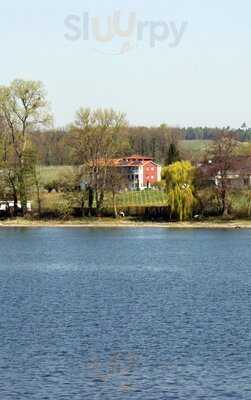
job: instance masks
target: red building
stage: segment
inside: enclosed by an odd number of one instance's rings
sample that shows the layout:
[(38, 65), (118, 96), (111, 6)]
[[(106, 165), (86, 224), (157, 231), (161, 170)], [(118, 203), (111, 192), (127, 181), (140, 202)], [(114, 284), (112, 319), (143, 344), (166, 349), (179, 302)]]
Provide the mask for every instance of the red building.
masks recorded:
[(120, 168), (124, 175), (126, 175), (128, 179), (128, 186), (130, 190), (142, 190), (147, 188), (151, 188), (155, 184), (161, 180), (161, 166), (154, 162), (153, 158), (144, 156), (136, 155), (128, 157), (124, 157), (123, 159), (119, 159), (115, 160), (116, 166)]

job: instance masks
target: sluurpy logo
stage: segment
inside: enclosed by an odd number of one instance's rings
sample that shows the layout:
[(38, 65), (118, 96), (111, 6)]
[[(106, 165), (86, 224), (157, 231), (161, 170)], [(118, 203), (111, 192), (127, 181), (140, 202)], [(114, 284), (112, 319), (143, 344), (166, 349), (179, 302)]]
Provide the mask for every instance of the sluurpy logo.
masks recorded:
[(107, 21), (100, 17), (96, 16), (92, 16), (86, 11), (80, 16), (76, 14), (71, 14), (66, 17), (64, 23), (66, 31), (64, 36), (66, 40), (74, 42), (81, 40), (94, 42), (95, 46), (94, 50), (105, 54), (120, 55), (127, 53), (137, 47), (140, 42), (145, 44), (152, 48), (154, 48), (161, 43), (166, 42), (168, 47), (175, 48), (180, 45), (188, 26), (188, 21), (183, 21), (179, 23), (173, 21), (157, 20), (143, 20), (139, 19), (136, 13), (132, 12), (126, 17), (122, 18), (122, 11), (115, 11), (112, 15), (107, 17)]

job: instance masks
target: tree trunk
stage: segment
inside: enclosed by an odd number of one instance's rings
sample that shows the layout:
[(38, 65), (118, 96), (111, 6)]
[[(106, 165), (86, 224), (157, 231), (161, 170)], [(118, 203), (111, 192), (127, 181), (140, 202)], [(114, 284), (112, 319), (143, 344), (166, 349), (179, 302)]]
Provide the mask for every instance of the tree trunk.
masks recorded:
[(113, 206), (114, 218), (117, 218), (118, 215), (117, 210), (116, 198), (116, 194), (117, 193), (113, 192)]
[(14, 207), (14, 211), (13, 215), (15, 218), (18, 214), (18, 199), (17, 194), (15, 191), (13, 194)]
[(17, 190), (15, 185), (14, 180), (11, 179), (11, 177), (9, 177), (9, 181), (11, 185), (12, 189), (12, 194), (14, 205), (13, 214), (12, 214), (15, 218), (18, 214), (18, 201)]
[(27, 213), (27, 200), (26, 191), (24, 187), (21, 187), (20, 190), (20, 196), (21, 208), (22, 216), (25, 216)]
[(42, 210), (41, 199), (40, 195), (40, 191), (38, 182), (36, 182), (37, 199), (38, 207), (38, 212), (39, 218), (41, 218)]
[(222, 216), (227, 216), (228, 214), (228, 210), (226, 198), (227, 197), (226, 193), (226, 189), (224, 184), (222, 184), (220, 191), (221, 207), (222, 208), (221, 212)]
[(102, 207), (103, 207), (104, 197), (104, 193), (103, 188), (100, 192), (100, 195), (97, 191), (96, 194), (96, 205), (97, 213), (99, 214)]
[(20, 168), (18, 179), (19, 187), (20, 200), (21, 204), (21, 208), (22, 216), (25, 216), (27, 213), (27, 201), (26, 184), (24, 174), (24, 172), (22, 168)]
[(81, 194), (81, 199), (80, 197), (81, 203), (80, 202), (81, 212), (82, 219), (85, 215), (84, 211), (85, 199), (83, 191)]
[(42, 203), (40, 193), (40, 189), (39, 178), (37, 174), (36, 168), (36, 164), (34, 167), (33, 174), (34, 180), (36, 191), (37, 202), (38, 208), (38, 214), (39, 218), (41, 218), (42, 212)]
[(222, 216), (224, 217), (228, 217), (229, 215), (229, 205), (227, 197), (225, 190), (222, 195)]
[(94, 196), (93, 189), (90, 187), (88, 187), (88, 211), (89, 217), (92, 216), (93, 206)]

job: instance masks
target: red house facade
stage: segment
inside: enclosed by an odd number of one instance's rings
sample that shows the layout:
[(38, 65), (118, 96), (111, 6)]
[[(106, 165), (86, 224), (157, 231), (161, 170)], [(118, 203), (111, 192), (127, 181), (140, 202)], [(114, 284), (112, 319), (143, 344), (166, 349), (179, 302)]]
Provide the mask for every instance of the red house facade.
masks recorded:
[(147, 188), (151, 188), (155, 184), (161, 180), (161, 166), (154, 162), (153, 158), (138, 155), (135, 155), (116, 160), (116, 166), (121, 169), (122, 173), (127, 177), (128, 181), (128, 186), (129, 190), (143, 190)]

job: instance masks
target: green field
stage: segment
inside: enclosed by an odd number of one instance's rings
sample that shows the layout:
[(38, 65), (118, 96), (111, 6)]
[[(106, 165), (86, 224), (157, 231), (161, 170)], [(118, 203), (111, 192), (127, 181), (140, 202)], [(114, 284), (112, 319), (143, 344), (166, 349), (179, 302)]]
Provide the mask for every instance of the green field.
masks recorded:
[[(167, 195), (163, 192), (156, 190), (143, 190), (145, 191), (125, 192), (117, 195), (116, 202), (118, 207), (122, 207), (135, 206), (133, 207), (142, 206), (148, 207), (153, 206), (163, 206), (167, 204)], [(112, 204), (111, 198), (107, 198), (105, 201), (105, 206), (110, 207)]]
[(180, 145), (181, 151), (189, 152), (197, 157), (198, 155), (200, 156), (204, 154), (209, 148), (212, 144), (212, 141), (208, 140), (182, 140), (181, 142), (180, 140)]
[[(116, 196), (116, 203), (118, 208), (135, 207), (147, 207), (154, 206), (159, 207), (167, 205), (167, 197), (165, 193), (160, 191), (154, 190), (144, 190), (146, 191), (132, 192), (127, 192), (121, 193)], [(42, 203), (44, 208), (52, 211), (56, 209), (61, 203), (66, 201), (67, 197), (72, 200), (71, 194), (67, 195), (62, 193), (42, 193)], [(105, 199), (104, 204), (104, 208), (112, 208), (112, 198), (109, 194)], [(74, 207), (78, 207), (77, 201), (76, 204), (70, 204)], [(34, 197), (34, 204), (36, 203), (36, 199)]]
[(69, 173), (73, 171), (73, 167), (69, 166), (40, 166), (38, 169), (38, 170), (42, 184), (43, 185), (45, 185), (55, 180), (59, 180), (63, 175)]
[[(211, 140), (184, 140), (180, 141), (180, 148), (182, 153), (182, 151), (190, 153), (191, 158), (193, 159), (197, 159), (202, 158), (204, 154), (209, 152), (211, 145), (212, 147), (213, 141)], [(246, 146), (248, 153), (246, 154), (250, 154), (250, 142), (239, 142), (239, 148), (243, 151)]]

